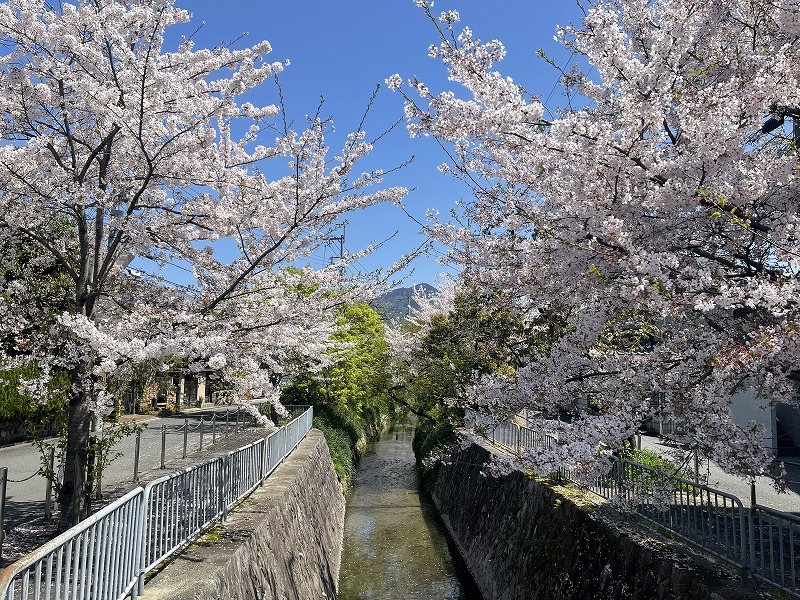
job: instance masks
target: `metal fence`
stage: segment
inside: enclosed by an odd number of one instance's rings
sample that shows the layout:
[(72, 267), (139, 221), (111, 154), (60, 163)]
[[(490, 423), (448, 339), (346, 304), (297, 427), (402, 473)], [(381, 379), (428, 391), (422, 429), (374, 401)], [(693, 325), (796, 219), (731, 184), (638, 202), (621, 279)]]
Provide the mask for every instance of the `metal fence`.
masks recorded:
[[(99, 499), (104, 485), (108, 485), (107, 474), (112, 472), (111, 485), (116, 486), (129, 481), (138, 482), (140, 473), (156, 468), (165, 469), (168, 460), (180, 458), (184, 459), (195, 450), (202, 450), (222, 438), (250, 424), (253, 420), (248, 413), (238, 408), (228, 408), (214, 412), (209, 416), (200, 414), (196, 423), (185, 417), (181, 425), (163, 425), (159, 427), (149, 427), (145, 423), (132, 438), (132, 449), (121, 444), (110, 448), (111, 455), (114, 466), (114, 470), (104, 468), (97, 471), (96, 492)], [(39, 478), (43, 481), (44, 517), (48, 520), (52, 517), (55, 506), (53, 490), (59, 484), (63, 474), (63, 456), (57, 460), (54, 447), (50, 446), (47, 452), (47, 471), (55, 475), (55, 481), (40, 474), (41, 469), (37, 467), (26, 467), (26, 475), (9, 473), (7, 467), (0, 467), (0, 550), (2, 550), (3, 532), (6, 528), (4, 506), (6, 486), (9, 495), (16, 496), (23, 501), (35, 502), (24, 486), (30, 479)], [(96, 461), (106, 460), (98, 451), (95, 456)], [(122, 475), (126, 470), (133, 475), (129, 477)]]
[[(737, 496), (679, 477), (667, 470), (653, 468), (631, 461), (610, 457), (611, 467), (607, 473), (587, 481), (578, 470), (561, 469), (556, 476), (578, 484), (605, 498), (621, 503), (625, 508), (670, 531), (685, 540), (741, 568), (743, 578), (752, 577), (775, 586), (800, 598), (800, 517), (756, 504), (747, 509)], [(550, 448), (559, 442), (555, 437), (512, 422), (496, 420), (467, 410), (468, 420), (483, 437), (515, 453), (534, 448)]]
[[(145, 424), (143, 428), (136, 432), (134, 450), (133, 481), (137, 481), (140, 471), (140, 452), (143, 435), (152, 439), (160, 435), (160, 459), (159, 468), (164, 469), (168, 456), (168, 448), (174, 450), (182, 447), (181, 459), (186, 459), (189, 452), (194, 447), (201, 451), (206, 447), (217, 442), (218, 437), (227, 437), (231, 433), (238, 431), (248, 424), (248, 414), (239, 407), (235, 410), (225, 409), (224, 414), (220, 411), (214, 411), (209, 419), (201, 414), (199, 420), (192, 425), (186, 417), (181, 425), (164, 425), (156, 429), (151, 429)], [(182, 438), (182, 443), (177, 444), (172, 440), (177, 437)], [(190, 435), (195, 439), (190, 443)], [(171, 442), (167, 443), (169, 437)]]
[(629, 460), (616, 460), (613, 468), (622, 475), (614, 475), (620, 482), (616, 495), (625, 499), (638, 514), (713, 554), (742, 568), (742, 573), (746, 578), (747, 562), (747, 538), (745, 534), (745, 510), (740, 499), (730, 494), (676, 476), (664, 469), (654, 469)]
[(299, 416), (267, 437), (221, 456), (171, 474), (137, 488), (22, 559), (0, 571), (0, 600), (117, 600), (129, 595), (134, 599), (143, 592), (145, 574), (190, 543), (217, 521), (225, 521), (229, 510), (257, 487), (302, 440), (311, 427), (314, 409), (309, 407)]
[(751, 572), (754, 578), (773, 584), (800, 598), (800, 517), (755, 504), (749, 511), (749, 540)]

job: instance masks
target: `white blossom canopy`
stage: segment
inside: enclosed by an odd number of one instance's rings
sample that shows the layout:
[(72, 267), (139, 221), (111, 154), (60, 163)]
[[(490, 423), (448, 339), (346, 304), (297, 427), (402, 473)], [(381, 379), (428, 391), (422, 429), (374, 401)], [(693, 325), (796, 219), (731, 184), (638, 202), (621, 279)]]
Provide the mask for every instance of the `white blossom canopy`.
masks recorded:
[[(306, 130), (293, 131), (280, 116), (282, 105), (255, 106), (242, 97), (284, 70), (284, 63), (268, 61), (268, 41), (245, 48), (197, 49), (188, 37), (173, 51), (165, 50), (165, 29), (189, 21), (189, 14), (168, 0), (82, 0), (52, 4), (41, 0), (13, 0), (0, 4), (0, 106), (0, 241), (8, 247), (32, 248), (36, 263), (51, 262), (71, 283), (66, 309), (49, 313), (25, 309), (35, 304), (37, 289), (22, 276), (0, 299), (0, 328), (10, 343), (2, 351), (5, 364), (35, 358), (45, 378), (51, 367), (66, 368), (77, 374), (74, 382), (93, 403), (102, 401), (101, 380), (126, 376), (134, 365), (175, 357), (195, 371), (213, 365), (242, 392), (268, 393), (276, 376), (299, 364), (325, 364), (334, 318), (330, 308), (346, 298), (329, 290), (342, 287), (339, 268), (286, 270), (323, 243), (345, 212), (404, 197), (405, 188), (380, 188), (381, 171), (354, 172), (355, 164), (373, 148), (362, 128), (350, 135), (336, 157), (329, 156), (325, 136), (333, 124), (319, 115), (310, 117)], [(125, 268), (133, 256), (146, 257), (159, 264), (176, 263), (192, 272), (193, 284), (187, 291)], [(212, 251), (224, 239), (234, 258), (220, 258)], [(277, 168), (266, 164), (284, 163), (286, 176), (270, 177)]]
[[(549, 469), (597, 460), (603, 447), (618, 448), (644, 420), (658, 415), (687, 422), (687, 440), (729, 470), (753, 477), (769, 464), (758, 426), (736, 424), (731, 415), (731, 398), (750, 389), (760, 403), (795, 400), (794, 378), (800, 356), (798, 274), (800, 251), (796, 139), (800, 114), (800, 3), (796, 0), (599, 0), (588, 4), (582, 24), (559, 29), (558, 37), (579, 55), (578, 65), (561, 79), (572, 97), (571, 105), (549, 119), (541, 102), (494, 68), (506, 52), (499, 41), (482, 42), (468, 29), (455, 33), (458, 14), (447, 10), (436, 20), (427, 1), (418, 2), (436, 24), (442, 40), (429, 54), (442, 61), (462, 89), (435, 94), (422, 83), (393, 76), (386, 83), (405, 95), (410, 134), (436, 137), (450, 144), (452, 160), (443, 169), (474, 185), (475, 199), (465, 204), (459, 224), (431, 222), (430, 232), (450, 247), (467, 284), (503, 292), (516, 299), (520, 313), (534, 319), (543, 309), (569, 315), (571, 329), (555, 344), (520, 371), (515, 379), (487, 381), (474, 392), (473, 403), (493, 405), (499, 397), (510, 413), (526, 407), (541, 416), (536, 426), (559, 434), (561, 445), (525, 458), (521, 465)], [(578, 398), (587, 398), (589, 408), (567, 424), (553, 419), (558, 412), (572, 411)]]

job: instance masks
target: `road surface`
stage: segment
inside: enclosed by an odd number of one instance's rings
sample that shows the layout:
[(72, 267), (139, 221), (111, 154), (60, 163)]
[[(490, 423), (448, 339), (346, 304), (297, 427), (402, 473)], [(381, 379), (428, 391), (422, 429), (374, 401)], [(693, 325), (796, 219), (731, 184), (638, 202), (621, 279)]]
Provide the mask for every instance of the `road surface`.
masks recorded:
[[(236, 408), (217, 407), (213, 409), (197, 410), (170, 417), (159, 418), (143, 417), (135, 422), (142, 425), (139, 467), (139, 474), (159, 468), (161, 459), (162, 427), (166, 427), (165, 461), (181, 458), (183, 454), (184, 439), (183, 426), (188, 423), (187, 454), (197, 450), (200, 445), (200, 424), (203, 420), (203, 446), (208, 446), (212, 441), (213, 435), (212, 415), (216, 413), (216, 437), (225, 436), (225, 414), (228, 409), (228, 430), (233, 432), (236, 422)], [(0, 448), (0, 467), (8, 467), (4, 531), (8, 532), (17, 524), (41, 518), (45, 513), (46, 479), (37, 473), (41, 465), (40, 451), (33, 443), (27, 442)], [(107, 468), (102, 477), (102, 488), (117, 486), (133, 480), (136, 436), (132, 435), (121, 440), (113, 450), (121, 454)], [(57, 439), (50, 439), (49, 443), (55, 443)]]

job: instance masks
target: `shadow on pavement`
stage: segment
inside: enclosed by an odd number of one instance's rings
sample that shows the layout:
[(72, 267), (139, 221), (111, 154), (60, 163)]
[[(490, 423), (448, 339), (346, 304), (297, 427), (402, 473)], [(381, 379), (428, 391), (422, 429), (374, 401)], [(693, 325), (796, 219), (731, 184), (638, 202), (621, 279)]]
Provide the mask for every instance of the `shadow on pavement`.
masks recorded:
[(22, 523), (28, 523), (35, 520), (43, 519), (45, 514), (45, 504), (44, 500), (36, 502), (27, 501), (17, 502), (13, 500), (13, 496), (9, 496), (6, 500), (4, 520), (3, 528), (6, 534)]

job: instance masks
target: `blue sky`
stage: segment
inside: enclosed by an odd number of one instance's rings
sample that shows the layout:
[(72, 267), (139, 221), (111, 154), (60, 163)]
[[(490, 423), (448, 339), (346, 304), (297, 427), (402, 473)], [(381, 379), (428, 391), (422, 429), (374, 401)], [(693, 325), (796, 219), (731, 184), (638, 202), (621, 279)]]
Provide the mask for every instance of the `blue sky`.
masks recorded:
[[(277, 2), (273, 0), (178, 0), (178, 4), (193, 14), (191, 30), (202, 21), (206, 23), (195, 38), (198, 47), (211, 47), (249, 34), (237, 44), (242, 45), (268, 39), (273, 46), (273, 60), (288, 60), (292, 63), (280, 77), (290, 116), (300, 130), (306, 114), (314, 112), (321, 96), (325, 99), (323, 114), (334, 118), (338, 137), (356, 128), (375, 86), (395, 72), (407, 79), (416, 76), (435, 92), (452, 87), (440, 62), (427, 58), (427, 47), (437, 41), (436, 30), (412, 0), (297, 0)], [(551, 109), (564, 104), (565, 98), (554, 88), (559, 74), (534, 54), (541, 47), (562, 66), (569, 62), (569, 54), (553, 38), (557, 26), (580, 21), (581, 13), (575, 1), (545, 2), (538, 0), (436, 0), (433, 13), (456, 8), (461, 14), (461, 26), (469, 26), (481, 40), (498, 39), (504, 43), (509, 55), (498, 67), (535, 94), (547, 99)], [(371, 165), (387, 169), (415, 155), (414, 164), (386, 179), (385, 184), (415, 188), (405, 201), (410, 212), (423, 221), (426, 209), (435, 208), (444, 216), (459, 198), (469, 197), (469, 190), (439, 173), (436, 166), (447, 158), (432, 140), (410, 138), (402, 127), (376, 146)], [(368, 270), (387, 266), (422, 243), (418, 225), (393, 206), (375, 207), (350, 217), (344, 244), (351, 253), (397, 233), (381, 250), (354, 267)], [(367, 133), (378, 133), (402, 115), (402, 97), (382, 87), (366, 125)], [(448, 268), (437, 264), (434, 256), (417, 260), (407, 282), (432, 282)], [(277, 102), (274, 86), (266, 85), (256, 100), (265, 104)], [(333, 246), (313, 258), (316, 267), (338, 254), (338, 246)], [(341, 139), (333, 139), (332, 147), (335, 151)]]

